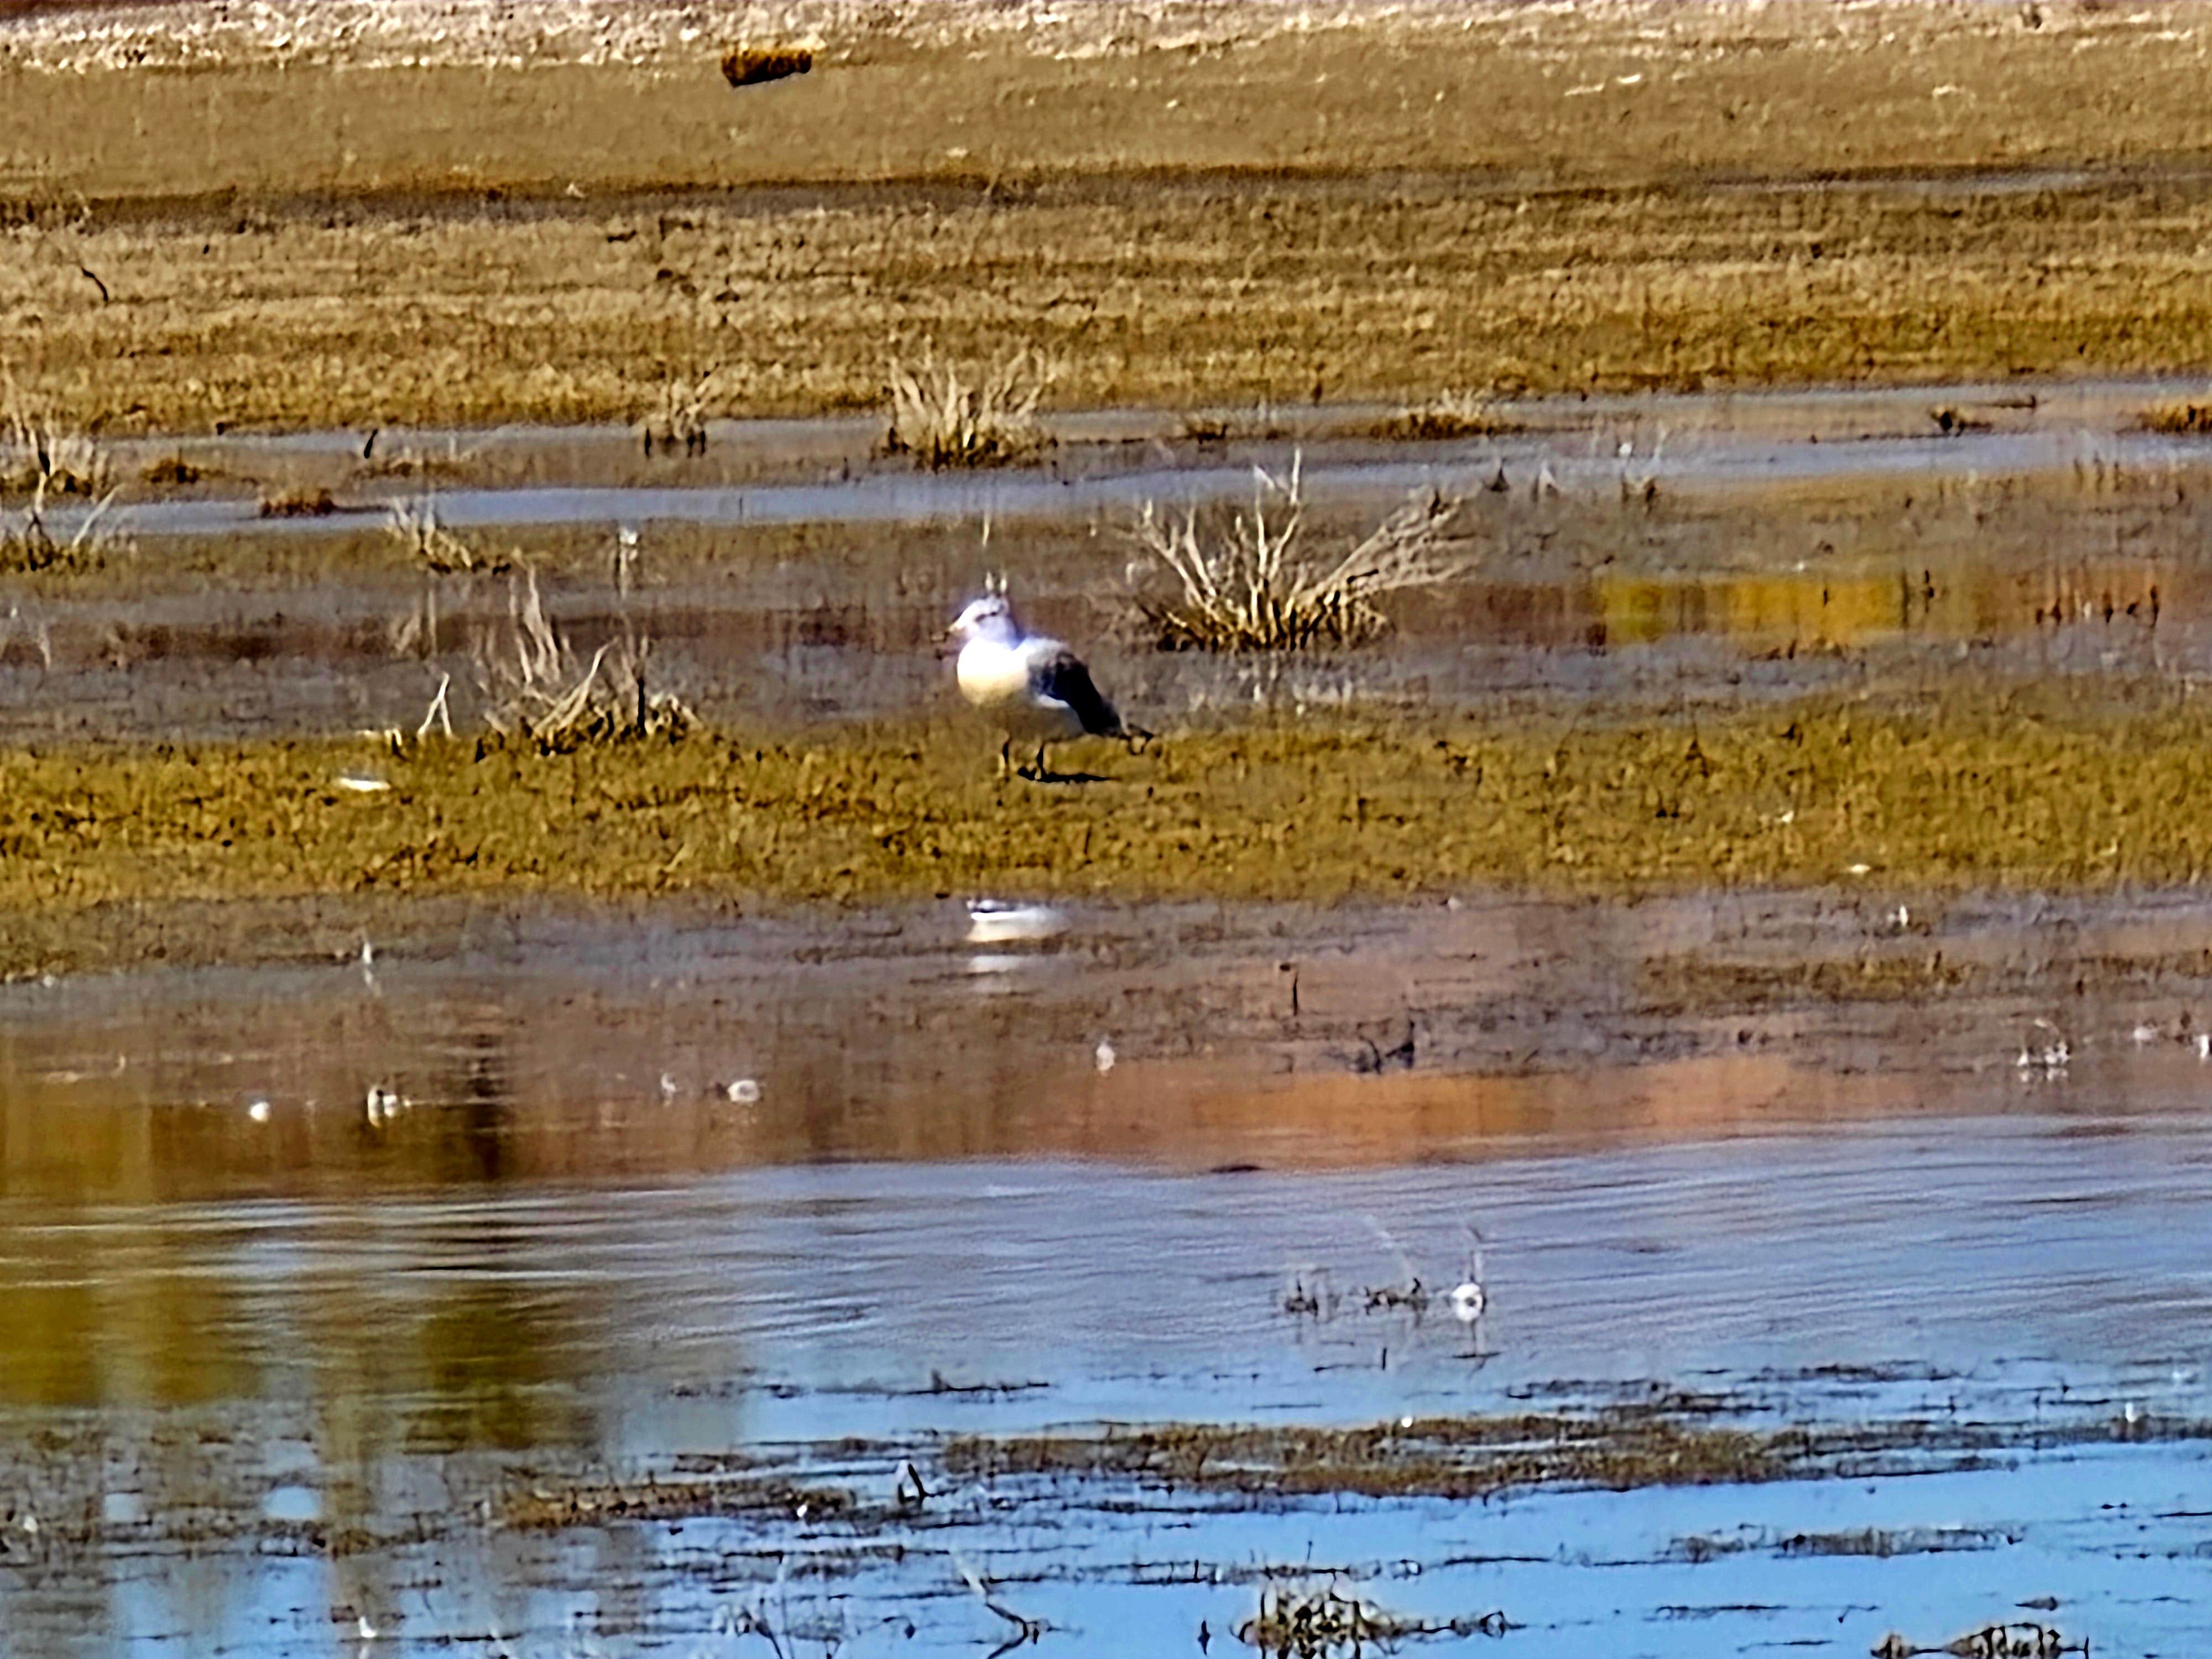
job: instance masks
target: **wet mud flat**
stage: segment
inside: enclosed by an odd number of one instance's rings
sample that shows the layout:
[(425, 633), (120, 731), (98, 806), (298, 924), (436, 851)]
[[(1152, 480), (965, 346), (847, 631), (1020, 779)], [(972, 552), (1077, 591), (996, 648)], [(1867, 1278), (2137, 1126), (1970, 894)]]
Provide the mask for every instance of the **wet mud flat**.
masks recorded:
[[(2212, 1202), (2198, 1030), (2212, 1024), (2202, 899), (2183, 894), (1911, 910), (1814, 893), (1612, 907), (1524, 901), (1373, 911), (927, 906), (812, 920), (483, 921), (463, 945), (393, 935), (336, 961), (64, 979), (0, 992), (0, 1537), (8, 1639), (27, 1652), (246, 1650), (726, 1651), (886, 1646), (983, 1652), (1008, 1639), (1186, 1652), (1343, 1598), (1413, 1641), (1604, 1645), (1685, 1656), (1786, 1640), (1844, 1654), (2031, 1623), (2102, 1652), (2181, 1651), (2201, 1625), (2206, 1397), (2200, 1249)], [(1863, 961), (1869, 948), (1940, 951), (1972, 970), (1937, 997), (1802, 986), (1790, 963)], [(1481, 1284), (1480, 1316), (1456, 1317), (1453, 1291)]]

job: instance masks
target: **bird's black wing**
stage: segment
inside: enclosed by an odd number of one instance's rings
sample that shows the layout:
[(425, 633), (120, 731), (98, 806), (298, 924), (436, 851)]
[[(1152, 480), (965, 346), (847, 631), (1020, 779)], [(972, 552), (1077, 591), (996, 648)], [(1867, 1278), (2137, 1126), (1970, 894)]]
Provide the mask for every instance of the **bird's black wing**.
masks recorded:
[(1031, 684), (1036, 694), (1063, 702), (1074, 712), (1086, 733), (1115, 738), (1124, 735), (1124, 726), (1117, 710), (1097, 690), (1085, 663), (1064, 647), (1037, 661), (1032, 668)]

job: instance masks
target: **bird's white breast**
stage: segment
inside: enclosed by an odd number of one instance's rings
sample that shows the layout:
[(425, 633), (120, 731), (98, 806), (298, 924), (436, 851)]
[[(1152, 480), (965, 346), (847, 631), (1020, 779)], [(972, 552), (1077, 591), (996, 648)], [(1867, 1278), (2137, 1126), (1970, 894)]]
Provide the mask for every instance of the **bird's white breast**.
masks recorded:
[(1077, 734), (1082, 730), (1079, 718), (1063, 702), (1038, 696), (1033, 690), (1033, 661), (1063, 649), (1054, 641), (1030, 638), (1015, 646), (979, 638), (966, 644), (956, 661), (956, 678), (963, 697), (972, 705), (994, 717), (1011, 734), (1051, 738)]

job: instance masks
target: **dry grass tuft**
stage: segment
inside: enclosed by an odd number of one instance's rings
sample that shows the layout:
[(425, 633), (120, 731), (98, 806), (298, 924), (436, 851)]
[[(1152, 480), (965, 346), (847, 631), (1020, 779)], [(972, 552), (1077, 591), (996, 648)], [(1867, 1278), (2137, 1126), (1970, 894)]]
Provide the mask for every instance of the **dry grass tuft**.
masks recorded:
[(1237, 1626), (1237, 1638), (1247, 1645), (1285, 1659), (1326, 1659), (1328, 1656), (1387, 1646), (1410, 1633), (1408, 1626), (1389, 1613), (1325, 1586), (1316, 1589), (1285, 1589), (1270, 1583), (1262, 1591), (1258, 1614)]
[(534, 570), (526, 569), (510, 578), (509, 615), (504, 627), (479, 637), (475, 648), (477, 686), (484, 699), (484, 719), (494, 732), (548, 755), (569, 752), (586, 745), (649, 738), (678, 738), (698, 723), (693, 710), (674, 694), (652, 691), (647, 680), (652, 641), (636, 631), (627, 615), (628, 587), (635, 555), (633, 544), (625, 537), (616, 559), (617, 583), (624, 610), (620, 633), (581, 665), (570, 642), (545, 615)]
[(650, 410), (639, 423), (644, 452), (650, 458), (657, 447), (665, 453), (674, 453), (679, 444), (687, 457), (705, 454), (708, 440), (707, 404), (718, 369), (710, 368), (695, 376), (669, 375), (663, 380)]
[(35, 410), (15, 404), (11, 398), (9, 408), (0, 417), (0, 494), (97, 498), (110, 493), (112, 466), (105, 447), (88, 434), (66, 430)]
[(2191, 403), (2176, 400), (2156, 404), (2143, 412), (2139, 422), (2142, 429), (2176, 435), (2212, 435), (2212, 403)]
[(1447, 392), (1425, 404), (1404, 409), (1376, 422), (1370, 429), (1370, 436), (1390, 441), (1440, 441), (1512, 434), (1523, 430), (1522, 424), (1501, 415), (1491, 399), (1474, 392)]
[(1388, 1650), (1409, 1638), (1443, 1636), (1502, 1636), (1513, 1627), (1501, 1612), (1438, 1622), (1405, 1619), (1339, 1592), (1333, 1584), (1270, 1582), (1263, 1588), (1257, 1615), (1241, 1623), (1234, 1632), (1240, 1642), (1276, 1659), (1329, 1659)]
[(481, 549), (446, 528), (437, 520), (434, 497), (427, 495), (415, 501), (394, 503), (386, 517), (386, 532), (410, 562), (437, 574), (497, 574), (511, 569), (516, 561), (511, 553), (491, 553)]
[(146, 466), (141, 474), (143, 483), (158, 487), (181, 487), (197, 483), (207, 476), (204, 470), (189, 462), (179, 452), (161, 458)]
[(925, 353), (919, 366), (894, 365), (890, 373), (890, 418), (882, 448), (888, 454), (909, 454), (933, 469), (1006, 464), (1031, 458), (1050, 446), (1052, 440), (1036, 420), (1036, 410), (1052, 376), (1042, 358), (1025, 349), (998, 362), (970, 380), (955, 367), (938, 363), (933, 353)]
[(1160, 649), (1226, 652), (1282, 651), (1361, 644), (1387, 631), (1389, 621), (1373, 602), (1381, 595), (1448, 580), (1465, 569), (1465, 562), (1448, 554), (1458, 501), (1436, 494), (1410, 501), (1334, 561), (1316, 560), (1304, 552), (1304, 514), (1300, 464), (1296, 460), (1286, 479), (1279, 480), (1256, 468), (1253, 507), (1231, 515), (1224, 530), (1207, 530), (1194, 507), (1173, 519), (1147, 502), (1133, 534), (1138, 546), (1175, 575), (1181, 592), (1164, 598), (1137, 594), (1130, 603)]
[(126, 544), (106, 520), (115, 494), (112, 488), (88, 506), (72, 530), (62, 534), (49, 520), (46, 488), (42, 482), (33, 488), (32, 501), (20, 522), (0, 521), (0, 571), (14, 574), (90, 571), (102, 567), (110, 555)]
[(738, 49), (726, 53), (720, 63), (724, 77), (733, 88), (757, 85), (810, 72), (813, 65), (813, 52), (805, 48)]
[(335, 514), (339, 507), (328, 489), (289, 486), (266, 491), (258, 500), (258, 516), (263, 519), (323, 518)]
[(449, 438), (443, 454), (403, 446), (382, 454), (375, 453), (377, 433), (371, 434), (356, 474), (363, 478), (450, 478), (464, 475), (477, 456), (474, 450), (462, 450), (457, 438)]

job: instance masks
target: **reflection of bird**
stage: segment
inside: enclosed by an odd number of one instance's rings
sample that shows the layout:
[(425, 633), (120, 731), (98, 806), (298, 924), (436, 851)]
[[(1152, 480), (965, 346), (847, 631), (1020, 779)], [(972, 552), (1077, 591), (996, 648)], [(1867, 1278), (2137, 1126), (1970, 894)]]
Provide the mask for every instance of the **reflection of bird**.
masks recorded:
[(1062, 641), (1024, 634), (1004, 595), (993, 593), (971, 602), (947, 629), (948, 637), (962, 642), (956, 665), (959, 690), (969, 702), (994, 720), (1008, 733), (1000, 755), (1001, 771), (1012, 768), (1012, 748), (1016, 738), (1038, 743), (1035, 767), (1022, 769), (1022, 776), (1046, 781), (1045, 744), (1083, 735), (1122, 738), (1140, 735), (1125, 726), (1117, 710), (1098, 690), (1086, 665)]

